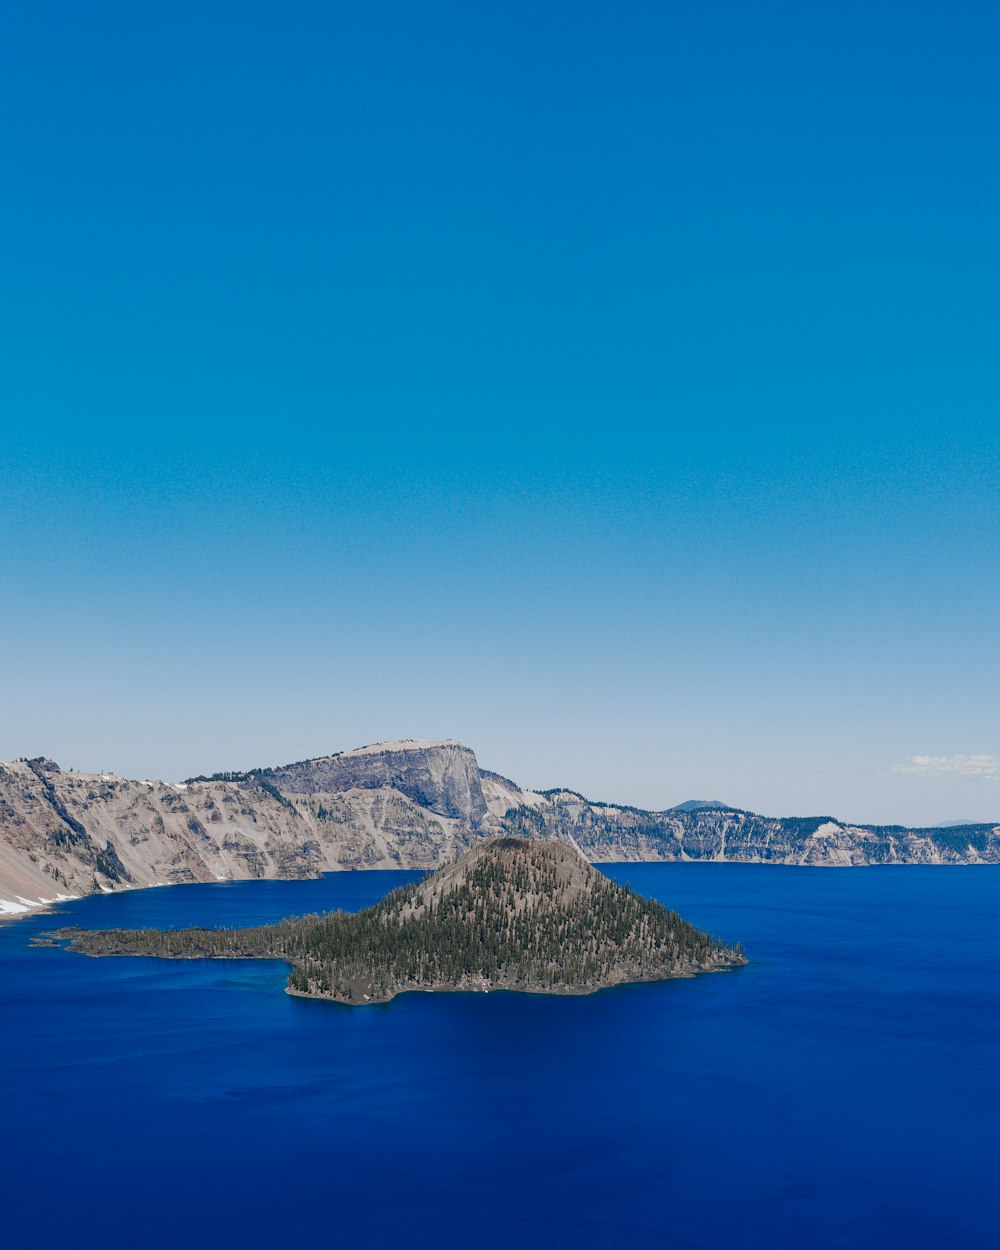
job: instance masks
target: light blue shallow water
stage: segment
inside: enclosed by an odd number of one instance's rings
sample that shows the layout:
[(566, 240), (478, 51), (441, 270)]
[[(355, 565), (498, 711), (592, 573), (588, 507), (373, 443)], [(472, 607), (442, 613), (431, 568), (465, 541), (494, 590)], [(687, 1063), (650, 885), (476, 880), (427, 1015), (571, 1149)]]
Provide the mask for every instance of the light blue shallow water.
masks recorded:
[(168, 1247), (394, 1246), (690, 1247), (723, 1250), (794, 1247), (994, 1247), (1000, 1243), (996, 1152), (1000, 1135), (999, 869), (898, 868), (841, 870), (688, 864), (616, 867), (606, 870), (725, 938), (744, 941), (753, 964), (738, 972), (571, 998), (488, 995), (407, 995), (386, 1006), (358, 1009), (288, 998), (282, 964), (93, 959), (27, 946), (33, 933), (68, 922), (90, 926), (260, 923), (292, 913), (367, 905), (410, 874), (337, 874), (315, 882), (259, 882), (179, 887), (80, 900), (51, 915), (0, 926), (0, 1244), (14, 1248), (158, 1250)]

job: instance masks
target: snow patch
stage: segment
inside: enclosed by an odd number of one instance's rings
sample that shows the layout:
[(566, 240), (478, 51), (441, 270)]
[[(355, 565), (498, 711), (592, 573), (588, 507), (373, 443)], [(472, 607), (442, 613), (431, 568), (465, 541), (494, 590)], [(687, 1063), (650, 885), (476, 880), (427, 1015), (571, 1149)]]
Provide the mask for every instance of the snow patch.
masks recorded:
[(16, 901), (0, 899), (0, 917), (7, 916), (24, 915), (35, 909), (52, 905), (57, 902), (76, 900), (81, 896), (59, 893), (54, 899), (42, 898), (36, 901), (15, 895)]
[(827, 838), (841, 835), (843, 832), (843, 828), (835, 822), (825, 822), (814, 831), (810, 836), (812, 838)]

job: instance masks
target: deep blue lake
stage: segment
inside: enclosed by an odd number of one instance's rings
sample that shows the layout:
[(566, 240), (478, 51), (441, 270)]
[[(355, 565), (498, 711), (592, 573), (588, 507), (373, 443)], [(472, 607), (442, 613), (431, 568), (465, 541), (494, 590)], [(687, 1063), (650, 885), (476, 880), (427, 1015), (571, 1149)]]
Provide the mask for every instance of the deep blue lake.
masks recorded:
[(137, 1250), (184, 1247), (387, 1246), (669, 1247), (723, 1250), (847, 1247), (995, 1247), (998, 1243), (997, 1147), (1000, 1142), (1000, 867), (824, 869), (682, 864), (618, 866), (605, 870), (726, 939), (742, 940), (753, 963), (737, 972), (563, 999), (504, 994), (406, 995), (383, 1007), (353, 1008), (289, 998), (281, 963), (91, 959), (27, 945), (33, 934), (66, 923), (107, 926), (259, 923), (302, 912), (367, 905), (413, 873), (335, 874), (317, 881), (222, 883), (87, 898), (41, 917), (0, 925), (0, 1238), (6, 1248)]

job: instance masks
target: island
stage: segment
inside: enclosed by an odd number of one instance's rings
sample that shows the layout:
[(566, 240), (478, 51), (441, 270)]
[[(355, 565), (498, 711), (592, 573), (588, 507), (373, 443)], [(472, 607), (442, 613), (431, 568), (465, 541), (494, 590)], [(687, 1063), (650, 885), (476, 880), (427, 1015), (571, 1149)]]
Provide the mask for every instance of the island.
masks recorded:
[(303, 916), (248, 929), (108, 930), (60, 929), (50, 937), (90, 956), (132, 955), (171, 958), (278, 958), (292, 963), (288, 993), (354, 1005), (383, 1003), (406, 991), (508, 990), (549, 994), (585, 994), (620, 984), (654, 981), (734, 968), (748, 962), (741, 946), (728, 945), (691, 925), (670, 909), (606, 878), (574, 849), (556, 841), (501, 837), (483, 842), (452, 863), (414, 883), (395, 889), (377, 904), (360, 912)]

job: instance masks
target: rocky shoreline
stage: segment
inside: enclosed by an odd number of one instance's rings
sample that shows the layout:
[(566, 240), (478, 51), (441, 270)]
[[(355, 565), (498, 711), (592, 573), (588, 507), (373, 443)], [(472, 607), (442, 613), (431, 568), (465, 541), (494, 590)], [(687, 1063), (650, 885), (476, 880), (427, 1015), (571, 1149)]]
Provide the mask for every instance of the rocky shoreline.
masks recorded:
[(673, 980), (692, 979), (702, 975), (732, 971), (748, 965), (749, 961), (746, 957), (733, 955), (712, 962), (663, 975), (625, 975), (616, 979), (583, 986), (533, 983), (506, 980), (427, 984), (403, 984), (378, 998), (363, 995), (359, 998), (303, 991), (287, 986), (284, 992), (293, 997), (334, 1002), (355, 1006), (361, 1001), (368, 1005), (386, 1004), (406, 993), (471, 993), (512, 992), (540, 996), (588, 996), (606, 990)]

